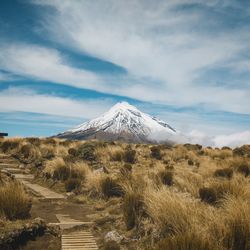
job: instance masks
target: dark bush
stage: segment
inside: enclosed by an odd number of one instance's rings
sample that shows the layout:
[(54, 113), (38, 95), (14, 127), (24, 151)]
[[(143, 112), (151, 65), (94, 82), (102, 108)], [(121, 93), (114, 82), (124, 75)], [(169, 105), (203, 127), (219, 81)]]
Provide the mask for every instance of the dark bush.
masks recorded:
[(54, 156), (55, 158), (55, 154), (53, 149), (54, 148), (48, 147), (44, 146), (46, 147), (41, 147), (40, 150), (42, 158), (48, 159), (51, 160)]
[(220, 149), (225, 150), (233, 150), (231, 148), (227, 146), (224, 146)]
[(168, 171), (164, 170), (164, 171), (159, 172), (159, 174), (158, 174), (163, 184), (166, 185), (171, 186), (173, 183), (173, 173), (172, 171)]
[(70, 177), (73, 178), (78, 178), (82, 180), (83, 181), (85, 181), (86, 177), (86, 173), (84, 171), (80, 171), (76, 169), (71, 169), (70, 173)]
[(80, 188), (81, 184), (81, 180), (78, 178), (72, 178), (68, 179), (65, 183), (65, 188), (67, 192), (70, 192), (74, 190), (78, 190)]
[(3, 142), (1, 146), (3, 153), (6, 153), (10, 151), (11, 150), (15, 149), (19, 146), (19, 142), (17, 141), (16, 141), (7, 140)]
[(193, 166), (194, 164), (193, 160), (189, 159), (188, 160), (188, 165)]
[(44, 141), (44, 144), (56, 145), (57, 143), (55, 139), (53, 138), (48, 138), (44, 139), (43, 143)]
[(20, 153), (21, 157), (26, 158), (26, 159), (29, 158), (29, 157), (31, 153), (32, 148), (32, 144), (26, 144), (22, 146), (21, 147), (19, 151), (19, 155)]
[(159, 146), (154, 146), (150, 148), (151, 152), (151, 156), (156, 159), (161, 160), (162, 158), (161, 151)]
[(121, 162), (123, 158), (123, 152), (121, 151), (115, 151), (111, 156), (111, 160)]
[(120, 250), (120, 246), (117, 242), (113, 241), (110, 241), (106, 242), (104, 246), (104, 250)]
[(237, 156), (245, 156), (250, 157), (250, 145), (243, 145), (243, 146), (235, 148), (233, 151), (233, 154)]
[(214, 176), (217, 177), (224, 177), (230, 179), (232, 178), (233, 174), (233, 170), (230, 168), (224, 168), (222, 169), (218, 169), (214, 172)]
[(105, 177), (101, 182), (101, 189), (104, 196), (108, 198), (111, 197), (119, 197), (123, 196), (124, 192), (122, 188), (117, 182), (117, 181), (110, 177)]
[(57, 180), (61, 180), (65, 181), (65, 180), (69, 179), (71, 173), (69, 167), (65, 166), (61, 166), (57, 167), (53, 174), (53, 179)]
[(129, 147), (127, 147), (125, 151), (123, 156), (123, 160), (128, 163), (132, 163), (131, 164), (135, 163), (136, 159), (136, 151), (132, 149)]
[(128, 163), (125, 163), (123, 166), (123, 168), (130, 172), (132, 171), (132, 165)]
[(26, 141), (36, 146), (40, 146), (41, 142), (41, 140), (39, 138), (35, 137), (28, 137), (30, 138), (26, 138)]
[(212, 188), (211, 188), (204, 187), (199, 189), (199, 195), (201, 199), (204, 202), (208, 202), (206, 203), (212, 204), (216, 203), (217, 199), (217, 195), (215, 190)]
[(86, 143), (82, 145), (78, 148), (77, 152), (77, 156), (80, 158), (84, 160), (90, 161), (94, 161), (96, 160), (95, 149), (94, 145), (89, 143)]
[(68, 154), (74, 156), (78, 155), (77, 154), (77, 150), (74, 148), (69, 148), (68, 150)]
[(133, 228), (139, 224), (139, 220), (143, 210), (143, 204), (142, 195), (138, 193), (134, 192), (135, 193), (126, 193), (124, 197), (123, 214), (124, 220), (128, 230), (132, 229)]
[(184, 144), (184, 147), (188, 149), (189, 150), (196, 150), (194, 151), (201, 150), (202, 149), (202, 145), (196, 144), (192, 144), (186, 143), (188, 144)]
[(246, 177), (250, 175), (250, 166), (246, 163), (244, 164), (242, 164), (238, 166), (237, 171), (238, 172), (242, 174)]
[(60, 141), (59, 144), (60, 145), (67, 147), (70, 145), (72, 145), (70, 144), (74, 141), (70, 140), (66, 140), (64, 141)]

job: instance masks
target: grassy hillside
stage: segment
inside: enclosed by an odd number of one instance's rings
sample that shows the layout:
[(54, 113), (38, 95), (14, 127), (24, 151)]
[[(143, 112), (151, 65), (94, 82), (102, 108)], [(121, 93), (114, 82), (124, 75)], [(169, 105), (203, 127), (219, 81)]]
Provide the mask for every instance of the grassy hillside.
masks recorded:
[(103, 237), (109, 230), (116, 230), (124, 237), (120, 246), (114, 243), (104, 246), (105, 249), (161, 249), (174, 250), (199, 249), (224, 250), (222, 249), (245, 250), (250, 249), (250, 146), (246, 145), (233, 150), (227, 147), (221, 149), (203, 148), (199, 145), (179, 145), (173, 146), (159, 145), (128, 144), (116, 142), (109, 143), (94, 141), (66, 141), (55, 139), (39, 139), (35, 138), (23, 139), (13, 138), (15, 139), (1, 139), (0, 144), (1, 152), (12, 155), (36, 174), (37, 181), (63, 192), (71, 192), (71, 199), (75, 202), (92, 204), (97, 216), (92, 217), (95, 222), (95, 230)]

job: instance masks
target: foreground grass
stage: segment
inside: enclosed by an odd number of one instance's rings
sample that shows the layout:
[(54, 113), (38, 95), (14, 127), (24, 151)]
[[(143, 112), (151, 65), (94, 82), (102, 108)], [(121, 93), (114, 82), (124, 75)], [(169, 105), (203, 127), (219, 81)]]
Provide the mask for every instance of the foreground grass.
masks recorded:
[[(82, 142), (76, 141), (66, 141), (54, 139), (39, 139), (35, 138), (23, 139), (0, 140), (0, 147), (3, 152), (11, 154), (36, 172), (38, 177), (48, 183), (55, 183), (54, 187), (63, 185), (65, 192), (70, 192), (74, 194), (72, 198), (75, 202), (84, 203), (90, 202), (103, 218), (95, 218), (98, 232), (102, 235), (109, 230), (115, 229), (129, 240), (122, 242), (126, 249), (177, 249), (182, 250), (191, 249), (246, 250), (250, 248), (250, 147), (246, 145), (235, 149), (225, 148), (219, 149), (203, 148), (199, 145), (129, 145), (117, 142), (108, 143), (93, 141)], [(110, 249), (118, 249), (116, 245), (109, 245)]]

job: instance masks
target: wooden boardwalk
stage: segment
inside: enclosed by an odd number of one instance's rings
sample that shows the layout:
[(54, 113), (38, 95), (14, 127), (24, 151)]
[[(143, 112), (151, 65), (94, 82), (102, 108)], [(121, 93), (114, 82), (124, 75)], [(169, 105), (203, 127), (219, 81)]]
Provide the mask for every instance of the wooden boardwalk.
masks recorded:
[[(61, 250), (99, 250), (95, 240), (93, 236), (90, 231), (84, 230), (78, 231), (74, 231), (70, 233), (64, 233), (64, 229), (72, 229), (77, 226), (92, 224), (92, 222), (84, 222), (70, 218), (70, 215), (60, 214), (55, 214), (59, 222), (57, 223), (48, 223), (51, 224), (58, 225), (62, 231), (61, 240)], [(34, 179), (34, 175), (30, 174), (23, 169), (19, 168), (19, 164), (5, 155), (0, 155), (0, 168), (1, 172), (10, 176), (11, 176), (19, 181), (29, 190), (35, 195), (41, 197), (46, 200), (56, 200), (65, 199), (67, 198), (63, 195), (55, 192), (49, 189), (34, 183), (31, 183), (31, 180)]]
[(62, 250), (98, 250), (98, 247), (96, 243), (95, 239), (92, 234), (88, 231), (77, 231), (67, 234), (62, 234), (61, 238), (62, 246)]

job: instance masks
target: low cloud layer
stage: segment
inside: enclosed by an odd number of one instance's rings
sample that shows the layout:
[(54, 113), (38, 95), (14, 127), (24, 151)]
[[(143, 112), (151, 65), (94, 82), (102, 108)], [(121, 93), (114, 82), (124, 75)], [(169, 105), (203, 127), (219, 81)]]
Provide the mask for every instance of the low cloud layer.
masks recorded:
[(234, 133), (222, 135), (213, 136), (209, 136), (205, 134), (202, 132), (194, 130), (187, 134), (188, 142), (195, 144), (197, 143), (206, 146), (219, 147), (228, 146), (233, 148), (239, 146), (241, 146), (245, 144), (249, 144), (250, 146), (250, 130)]

